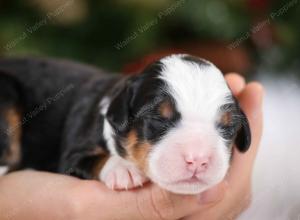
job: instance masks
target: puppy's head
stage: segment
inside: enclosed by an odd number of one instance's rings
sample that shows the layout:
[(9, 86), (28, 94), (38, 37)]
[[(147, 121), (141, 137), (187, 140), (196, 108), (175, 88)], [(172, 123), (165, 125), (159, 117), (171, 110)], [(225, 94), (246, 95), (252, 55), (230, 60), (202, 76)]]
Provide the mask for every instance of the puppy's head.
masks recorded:
[(127, 79), (119, 89), (115, 96), (104, 100), (104, 105), (106, 102), (104, 133), (108, 141), (109, 150), (135, 163), (151, 180), (167, 190), (177, 193), (190, 194), (199, 193), (221, 181), (224, 177), (229, 167), (232, 149), (234, 143), (242, 153), (250, 147), (250, 132), (247, 119), (232, 94), (225, 81), (221, 72), (210, 62), (194, 57), (186, 55), (173, 55), (164, 58), (148, 66), (142, 74)]

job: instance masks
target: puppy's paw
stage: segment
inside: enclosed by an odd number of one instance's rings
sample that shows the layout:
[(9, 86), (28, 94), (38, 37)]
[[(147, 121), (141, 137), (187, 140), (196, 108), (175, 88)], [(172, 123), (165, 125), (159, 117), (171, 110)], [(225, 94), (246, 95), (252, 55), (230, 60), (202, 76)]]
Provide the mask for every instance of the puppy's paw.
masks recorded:
[(132, 163), (118, 156), (111, 156), (105, 164), (101, 171), (100, 170), (99, 179), (102, 181), (111, 189), (122, 190), (135, 188), (143, 185), (143, 183), (147, 181), (147, 179), (137, 167)]
[(8, 166), (0, 166), (0, 176), (1, 176), (5, 175), (8, 171), (9, 170)]

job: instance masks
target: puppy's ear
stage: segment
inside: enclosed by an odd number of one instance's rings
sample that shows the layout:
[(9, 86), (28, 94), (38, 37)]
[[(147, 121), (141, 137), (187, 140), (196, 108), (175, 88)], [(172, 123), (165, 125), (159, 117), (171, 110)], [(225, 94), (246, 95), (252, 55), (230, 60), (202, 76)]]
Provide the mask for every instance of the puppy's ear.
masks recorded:
[(131, 118), (130, 105), (131, 107), (131, 101), (133, 98), (134, 77), (127, 79), (120, 83), (116, 86), (116, 89), (113, 89), (114, 96), (113, 96), (106, 115), (109, 122), (116, 132), (118, 134), (125, 132), (129, 125)]
[(235, 143), (237, 147), (240, 152), (246, 152), (249, 148), (251, 144), (251, 133), (248, 120), (245, 114), (239, 106), (238, 108), (240, 112), (239, 115), (240, 113), (241, 124), (236, 136)]
[(128, 129), (136, 114), (138, 109), (142, 108), (144, 104), (146, 98), (138, 98), (142, 96), (146, 97), (150, 94), (147, 93), (150, 86), (158, 84), (156, 76), (162, 71), (162, 64), (158, 61), (153, 63), (148, 66), (139, 74), (135, 76), (132, 76), (119, 82), (112, 91), (112, 100), (109, 107), (107, 112), (107, 116), (108, 120), (118, 134), (121, 135), (125, 133)]

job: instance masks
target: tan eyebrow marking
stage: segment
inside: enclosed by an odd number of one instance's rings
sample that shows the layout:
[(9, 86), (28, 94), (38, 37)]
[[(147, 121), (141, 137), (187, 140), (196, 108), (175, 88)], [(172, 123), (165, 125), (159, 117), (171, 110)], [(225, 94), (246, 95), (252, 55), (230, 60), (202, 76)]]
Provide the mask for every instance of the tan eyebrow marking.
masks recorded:
[(222, 116), (220, 122), (221, 123), (224, 125), (229, 125), (232, 120), (232, 113), (230, 112), (225, 112)]
[(173, 116), (174, 112), (173, 106), (172, 105), (170, 101), (165, 101), (161, 103), (159, 107), (159, 111), (160, 115), (164, 117), (165, 118), (171, 118)]

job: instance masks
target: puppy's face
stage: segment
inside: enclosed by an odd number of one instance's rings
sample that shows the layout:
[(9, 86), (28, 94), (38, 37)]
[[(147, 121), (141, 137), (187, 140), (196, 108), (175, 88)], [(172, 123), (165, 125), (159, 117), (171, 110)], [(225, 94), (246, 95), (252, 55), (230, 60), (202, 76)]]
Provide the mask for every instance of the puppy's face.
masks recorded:
[(162, 59), (149, 66), (141, 75), (128, 79), (116, 96), (112, 98), (106, 114), (107, 120), (105, 127), (106, 132), (111, 132), (112, 138), (109, 144), (109, 148), (112, 153), (117, 153), (136, 164), (151, 180), (167, 190), (177, 193), (190, 194), (199, 193), (221, 181), (225, 176), (229, 166), (233, 144), (235, 143), (240, 151), (246, 151), (250, 144), (250, 133), (247, 120), (228, 87), (220, 71), (212, 64), (206, 61), (186, 55), (174, 55)]

